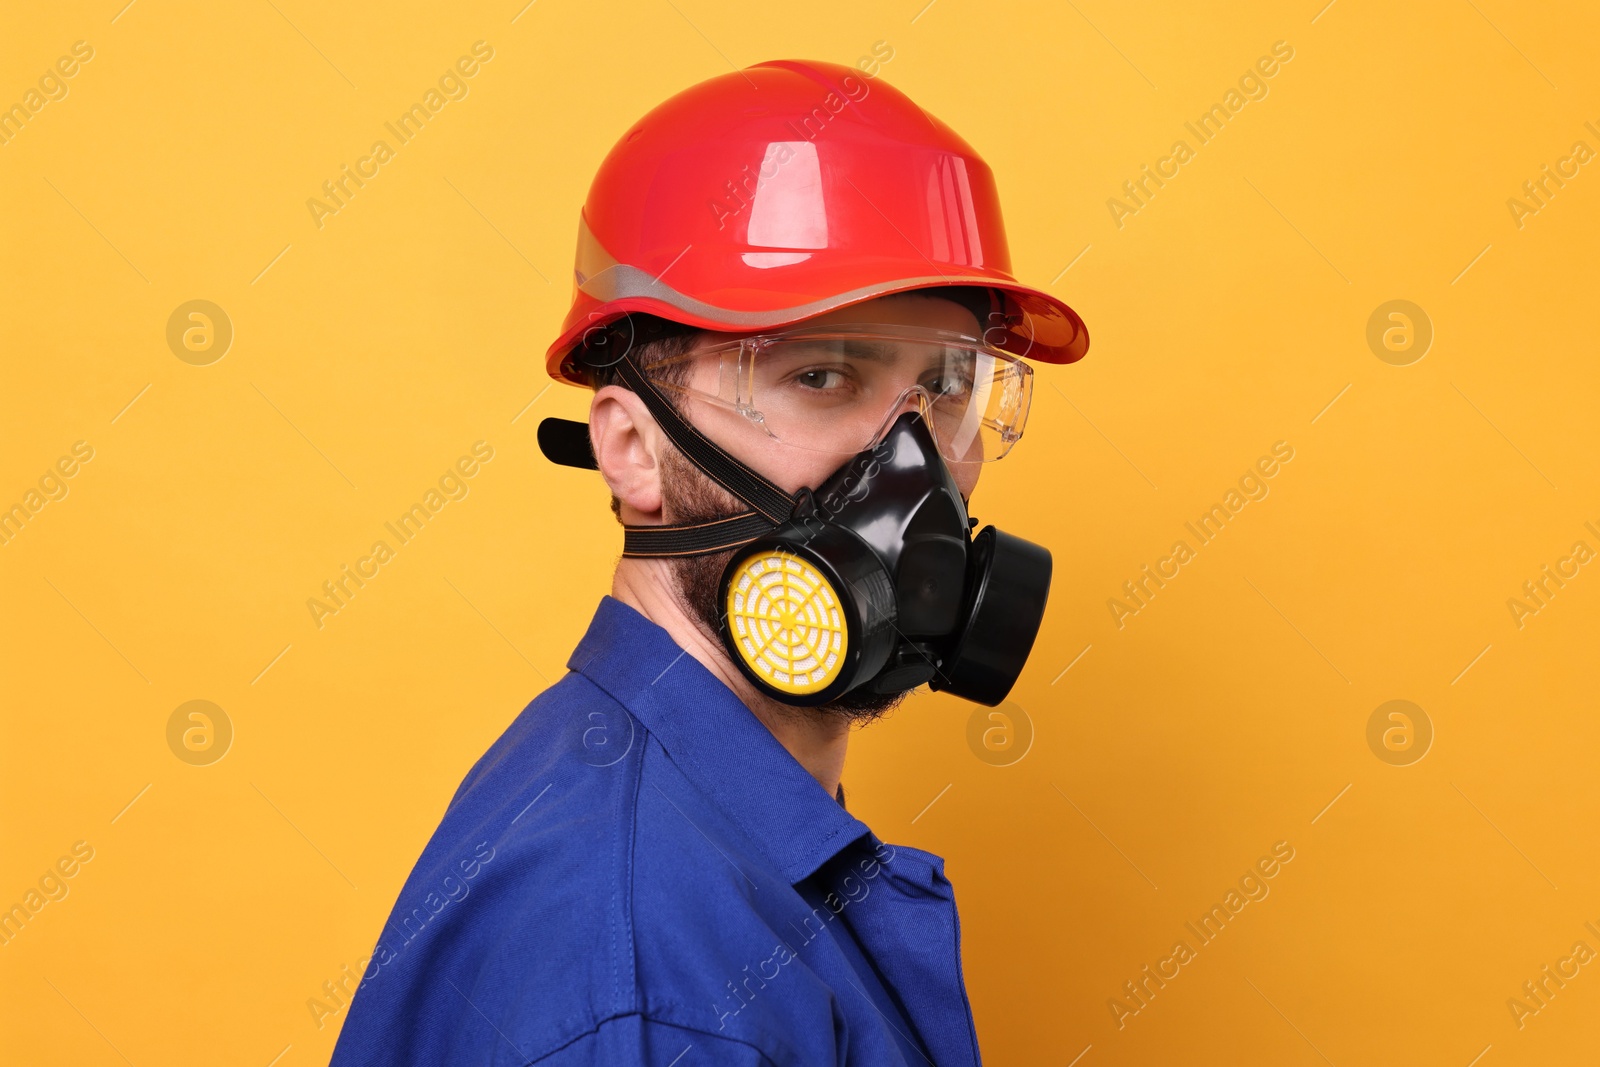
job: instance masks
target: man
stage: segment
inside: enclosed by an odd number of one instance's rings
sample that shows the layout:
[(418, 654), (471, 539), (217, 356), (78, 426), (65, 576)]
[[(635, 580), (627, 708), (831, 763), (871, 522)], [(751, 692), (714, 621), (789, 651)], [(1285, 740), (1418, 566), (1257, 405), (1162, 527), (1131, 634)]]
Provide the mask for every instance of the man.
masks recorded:
[(962, 978), (957, 912), (940, 857), (883, 842), (846, 810), (841, 781), (850, 727), (881, 715), (922, 684), (992, 706), (1016, 681), (1042, 618), (1051, 560), (1044, 548), (972, 521), (965, 510), (983, 462), (1001, 459), (1021, 435), (1033, 373), (1026, 359), (1070, 363), (1088, 348), (1082, 321), (1062, 302), (1013, 280), (991, 174), (968, 145), (898, 92), (833, 64), (779, 61), (709, 80), (665, 102), (627, 132), (601, 166), (581, 215), (574, 304), (547, 360), (552, 376), (594, 388), (588, 425), (546, 419), (539, 441), (548, 458), (603, 475), (626, 536), (613, 583), (560, 681), (533, 701), (465, 778), (407, 883), (369, 961), (334, 1055), (334, 1064), (977, 1065), (978, 1043)]

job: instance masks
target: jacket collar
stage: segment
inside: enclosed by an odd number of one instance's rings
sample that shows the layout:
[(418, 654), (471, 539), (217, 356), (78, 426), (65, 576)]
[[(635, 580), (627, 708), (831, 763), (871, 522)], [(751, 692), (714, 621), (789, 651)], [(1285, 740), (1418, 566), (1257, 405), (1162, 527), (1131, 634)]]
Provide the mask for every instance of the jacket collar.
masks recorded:
[(620, 600), (603, 596), (591, 624), (566, 664), (612, 696), (652, 734), (687, 778), (731, 820), (747, 832), (791, 885), (803, 881), (846, 846), (871, 831), (842, 807), (842, 795), (832, 798), (721, 680), (677, 645), (663, 628)]

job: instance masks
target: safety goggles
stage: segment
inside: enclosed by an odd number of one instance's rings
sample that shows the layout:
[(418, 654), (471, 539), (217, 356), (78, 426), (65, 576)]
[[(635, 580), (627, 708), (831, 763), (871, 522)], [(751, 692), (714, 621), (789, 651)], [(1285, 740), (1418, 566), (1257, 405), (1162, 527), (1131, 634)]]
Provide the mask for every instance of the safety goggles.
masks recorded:
[(987, 462), (1003, 458), (1022, 435), (1031, 396), (1032, 370), (1028, 364), (973, 337), (929, 328), (872, 324), (845, 324), (785, 330), (743, 337), (650, 364), (650, 378), (664, 390), (723, 407), (744, 416), (773, 439), (791, 446), (848, 457), (875, 445), (904, 410), (920, 411), (947, 462)]

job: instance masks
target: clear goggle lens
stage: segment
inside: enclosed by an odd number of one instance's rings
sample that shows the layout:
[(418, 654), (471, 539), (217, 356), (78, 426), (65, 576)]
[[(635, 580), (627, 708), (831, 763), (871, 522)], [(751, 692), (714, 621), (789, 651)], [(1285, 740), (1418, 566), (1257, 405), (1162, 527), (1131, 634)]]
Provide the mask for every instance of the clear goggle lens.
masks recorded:
[(774, 439), (795, 447), (847, 456), (872, 447), (904, 411), (920, 411), (947, 462), (985, 462), (1003, 458), (1021, 436), (1031, 394), (1032, 370), (1025, 362), (971, 337), (939, 330), (871, 325), (804, 329), (742, 338), (652, 364), (651, 378), (664, 390), (715, 404), (743, 415)]

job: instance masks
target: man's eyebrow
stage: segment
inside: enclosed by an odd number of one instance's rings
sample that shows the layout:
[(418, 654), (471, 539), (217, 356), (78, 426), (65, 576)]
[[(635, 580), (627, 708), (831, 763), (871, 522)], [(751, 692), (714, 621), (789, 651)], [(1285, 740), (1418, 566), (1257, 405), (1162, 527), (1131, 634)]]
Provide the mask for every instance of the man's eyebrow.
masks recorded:
[(872, 361), (886, 363), (891, 362), (895, 355), (891, 342), (857, 338), (842, 339), (841, 346), (843, 354)]
[[(842, 355), (883, 364), (897, 363), (896, 342), (862, 338), (844, 338), (839, 341)], [(945, 367), (952, 357), (971, 356), (961, 350), (940, 346), (918, 345), (928, 352), (925, 369), (935, 369)]]

